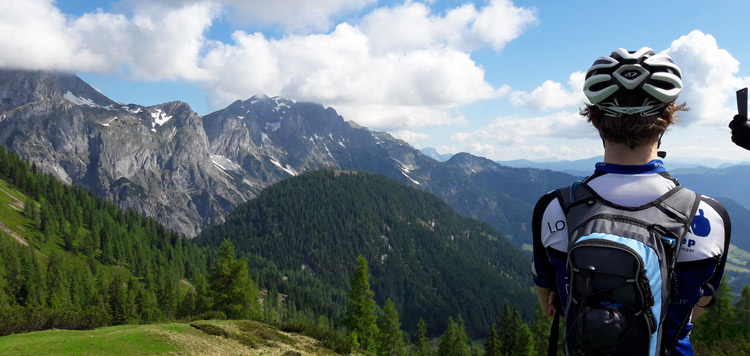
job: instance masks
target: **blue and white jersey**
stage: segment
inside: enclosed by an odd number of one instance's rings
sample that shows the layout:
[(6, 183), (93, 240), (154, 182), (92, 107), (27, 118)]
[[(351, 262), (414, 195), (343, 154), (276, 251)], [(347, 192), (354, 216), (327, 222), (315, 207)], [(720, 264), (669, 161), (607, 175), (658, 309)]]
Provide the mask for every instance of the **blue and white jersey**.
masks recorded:
[[(717, 289), (721, 280), (729, 247), (731, 229), (729, 217), (724, 208), (715, 200), (702, 195), (699, 209), (682, 244), (675, 268), (680, 300), (670, 305), (664, 330), (664, 340), (671, 341), (685, 318), (700, 298), (702, 286), (708, 282)], [(566, 305), (568, 294), (568, 285), (566, 268), (568, 241), (568, 234), (566, 217), (556, 192), (552, 191), (541, 197), (535, 208), (532, 219), (533, 245), (533, 262), (532, 269), (536, 286), (558, 291), (560, 305)], [(596, 193), (606, 200), (619, 205), (635, 207), (650, 203), (677, 186), (677, 182), (668, 175), (661, 160), (655, 160), (643, 165), (628, 166), (603, 163), (598, 163), (594, 175), (584, 180)], [(693, 325), (689, 323), (681, 334), (677, 346), (671, 355), (694, 355), (688, 338)], [(712, 291), (705, 289), (703, 295), (710, 296)]]

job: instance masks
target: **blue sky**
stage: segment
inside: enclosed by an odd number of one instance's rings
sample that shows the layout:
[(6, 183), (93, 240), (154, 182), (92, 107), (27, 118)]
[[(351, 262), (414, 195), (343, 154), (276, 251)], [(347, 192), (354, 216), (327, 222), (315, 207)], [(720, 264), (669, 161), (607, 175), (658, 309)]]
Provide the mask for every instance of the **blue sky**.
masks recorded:
[(217, 0), (213, 1), (161, 0), (80, 1), (10, 0), (0, 14), (0, 28), (5, 35), (0, 41), (0, 67), (73, 71), (112, 99), (125, 103), (152, 105), (174, 100), (186, 101), (200, 116), (260, 93), (319, 103), (335, 108), (344, 118), (376, 130), (387, 131), (417, 147), (436, 147), (441, 153), (467, 152), (497, 160), (558, 158), (573, 159), (593, 157), (603, 152), (595, 132), (575, 113), (584, 103), (580, 88), (583, 73), (598, 56), (605, 56), (618, 47), (634, 50), (646, 46), (671, 55), (682, 69), (686, 89), (680, 99), (692, 108), (662, 140), (670, 158), (708, 163), (712, 159), (750, 162), (750, 154), (732, 145), (726, 125), (736, 110), (733, 91), (750, 83), (750, 50), (748, 46), (750, 4), (745, 1), (521, 1), (499, 0), (464, 1), (288, 0)]

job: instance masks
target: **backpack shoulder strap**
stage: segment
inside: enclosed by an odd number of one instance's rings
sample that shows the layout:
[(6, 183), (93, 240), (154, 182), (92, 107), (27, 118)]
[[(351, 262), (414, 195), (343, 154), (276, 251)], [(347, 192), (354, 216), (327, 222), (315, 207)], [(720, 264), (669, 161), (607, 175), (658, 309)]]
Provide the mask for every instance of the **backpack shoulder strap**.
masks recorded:
[(577, 202), (587, 200), (595, 197), (588, 186), (582, 181), (574, 181), (570, 186), (558, 189), (557, 194), (559, 201), (564, 212), (567, 216), (569, 208)]

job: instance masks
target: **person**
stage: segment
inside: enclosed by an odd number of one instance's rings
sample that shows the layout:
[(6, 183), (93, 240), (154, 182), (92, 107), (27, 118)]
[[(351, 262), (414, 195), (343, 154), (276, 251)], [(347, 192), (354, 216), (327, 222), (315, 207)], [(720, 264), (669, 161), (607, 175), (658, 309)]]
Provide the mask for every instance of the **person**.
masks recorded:
[[(637, 207), (651, 202), (677, 187), (680, 183), (669, 175), (662, 160), (665, 154), (658, 151), (663, 134), (677, 119), (677, 112), (688, 110), (684, 103), (678, 106), (675, 102), (682, 89), (681, 71), (668, 55), (655, 53), (649, 47), (630, 52), (621, 48), (612, 52), (610, 56), (598, 58), (587, 72), (583, 91), (590, 103), (580, 112), (598, 131), (604, 146), (604, 161), (596, 164), (594, 173), (582, 181), (604, 200), (621, 206)], [(713, 291), (707, 285), (718, 287), (722, 277), (727, 256), (731, 230), (730, 221), (725, 209), (714, 199), (701, 195), (697, 213), (683, 241), (676, 263), (675, 271), (679, 298), (673, 299), (669, 306), (664, 326), (662, 345), (672, 344), (668, 341), (678, 339), (670, 355), (694, 355), (688, 334), (697, 318), (711, 300)], [(540, 305), (544, 313), (551, 316), (565, 307), (568, 298), (566, 262), (568, 243), (568, 226), (559, 195), (552, 191), (541, 197), (537, 203), (532, 216), (533, 250), (533, 277)], [(692, 320), (681, 328), (689, 313)]]

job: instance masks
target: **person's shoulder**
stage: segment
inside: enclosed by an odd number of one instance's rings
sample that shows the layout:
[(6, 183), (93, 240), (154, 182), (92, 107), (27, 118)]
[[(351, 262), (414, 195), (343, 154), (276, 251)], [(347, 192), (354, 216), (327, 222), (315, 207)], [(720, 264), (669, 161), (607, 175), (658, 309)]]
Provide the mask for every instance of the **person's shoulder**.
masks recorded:
[(724, 206), (716, 199), (709, 196), (698, 193), (695, 193), (699, 195), (702, 204), (700, 205), (703, 207), (707, 206), (713, 210), (723, 219), (729, 221), (729, 216)]
[(553, 202), (558, 199), (559, 193), (559, 189), (557, 189), (548, 192), (539, 198), (535, 206), (535, 211), (539, 210), (543, 211)]

